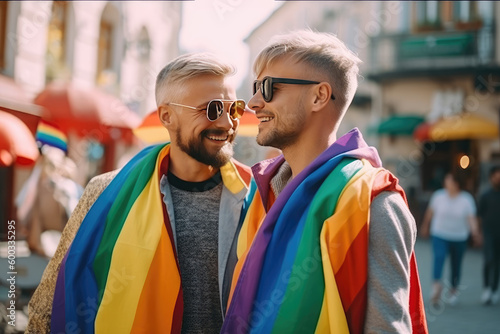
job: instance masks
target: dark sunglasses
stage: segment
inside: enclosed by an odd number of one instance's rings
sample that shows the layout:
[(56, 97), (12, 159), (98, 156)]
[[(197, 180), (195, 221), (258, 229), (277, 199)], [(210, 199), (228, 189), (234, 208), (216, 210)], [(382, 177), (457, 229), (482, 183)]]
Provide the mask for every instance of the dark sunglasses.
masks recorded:
[(206, 107), (199, 108), (180, 104), (171, 102), (165, 104), (171, 105), (183, 107), (201, 111), (206, 110), (206, 115), (209, 121), (215, 121), (220, 118), (223, 114), (224, 110), (224, 102), (232, 102), (229, 109), (229, 113), (230, 117), (234, 120), (240, 118), (243, 114), (245, 110), (246, 104), (245, 100), (227, 100), (216, 99), (209, 101)]
[[(265, 102), (270, 102), (273, 97), (273, 85), (277, 83), (288, 84), (306, 85), (313, 84), (318, 84), (321, 82), (307, 80), (297, 79), (282, 78), (278, 78), (266, 76), (262, 81), (255, 80), (253, 84), (253, 95), (255, 95), (260, 87), (261, 93)], [(331, 98), (332, 100), (336, 100), (332, 93)]]

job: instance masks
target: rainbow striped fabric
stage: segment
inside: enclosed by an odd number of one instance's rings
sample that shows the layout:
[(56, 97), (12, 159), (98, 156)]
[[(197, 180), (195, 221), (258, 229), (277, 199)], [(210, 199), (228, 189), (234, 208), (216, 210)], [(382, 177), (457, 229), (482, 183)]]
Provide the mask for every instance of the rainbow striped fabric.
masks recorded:
[(133, 158), (117, 175), (99, 197), (86, 215), (76, 236), (61, 265), (56, 285), (53, 304), (51, 324), (51, 332), (57, 333), (78, 330), (84, 333), (128, 333), (132, 332), (153, 333), (160, 329), (170, 328), (172, 332), (180, 332), (182, 313), (182, 292), (170, 225), (168, 217), (163, 210), (159, 182), (161, 164), (169, 160), (164, 158), (168, 155), (170, 146), (166, 145), (146, 148)]
[[(51, 333), (72, 332), (105, 334), (112, 333), (180, 333), (183, 313), (183, 297), (174, 239), (167, 211), (163, 203), (160, 188), (160, 179), (168, 169), (170, 147), (168, 143), (146, 148), (140, 152), (124, 166), (93, 204), (85, 216), (77, 233), (61, 264), (56, 284), (52, 308)], [(250, 181), (250, 175), (234, 160), (220, 168), (224, 187), (234, 194), (241, 192)]]
[[(354, 131), (341, 138), (287, 185), (275, 201), (268, 183), (283, 161), (282, 157), (264, 164), (260, 170), (254, 168), (254, 175), (260, 189), (269, 189), (269, 193), (261, 193), (257, 190), (250, 193), (248, 211), (238, 239), (238, 262), (234, 274), (229, 306), (221, 333), (362, 333), (366, 307), (369, 208), (372, 198), (384, 190), (395, 190), (404, 195), (395, 178), (384, 169), (378, 168), (381, 164), (376, 151), (365, 144), (358, 132)], [(412, 298), (409, 311), (415, 314), (415, 329), (425, 329), (425, 318), (415, 261), (412, 257)]]
[(47, 145), (55, 147), (67, 152), (67, 144), (68, 140), (66, 134), (56, 125), (52, 123), (42, 120), (40, 120), (37, 127), (36, 136), (36, 140), (43, 145)]

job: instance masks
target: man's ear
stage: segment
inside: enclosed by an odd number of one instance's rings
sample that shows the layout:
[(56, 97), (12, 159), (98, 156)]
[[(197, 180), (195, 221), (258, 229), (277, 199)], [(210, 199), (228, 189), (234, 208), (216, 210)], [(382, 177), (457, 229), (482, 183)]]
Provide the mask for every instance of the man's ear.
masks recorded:
[(166, 127), (170, 126), (172, 122), (172, 116), (171, 114), (172, 112), (170, 108), (167, 107), (169, 106), (164, 105), (160, 105), (157, 110), (159, 118), (162, 124)]
[(332, 94), (332, 89), (329, 83), (325, 82), (322, 82), (316, 86), (314, 90), (314, 98), (312, 106), (313, 107), (312, 111), (317, 111), (321, 110), (330, 102)]

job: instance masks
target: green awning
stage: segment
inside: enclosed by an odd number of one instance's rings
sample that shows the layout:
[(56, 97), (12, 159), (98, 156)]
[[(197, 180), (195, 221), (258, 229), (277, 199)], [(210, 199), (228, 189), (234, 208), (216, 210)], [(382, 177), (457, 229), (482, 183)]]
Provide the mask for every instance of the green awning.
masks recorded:
[(415, 115), (395, 115), (387, 118), (383, 120), (379, 123), (369, 128), (369, 133), (382, 135), (405, 136), (411, 136), (417, 126), (425, 121), (424, 117)]

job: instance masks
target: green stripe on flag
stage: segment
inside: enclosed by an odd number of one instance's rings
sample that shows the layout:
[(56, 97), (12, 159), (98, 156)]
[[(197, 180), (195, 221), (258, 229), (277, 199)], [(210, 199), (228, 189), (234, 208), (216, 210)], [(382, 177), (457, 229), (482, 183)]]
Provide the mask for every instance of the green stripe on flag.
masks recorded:
[(317, 191), (311, 203), (298, 249), (290, 277), (307, 280), (307, 284), (294, 285), (293, 292), (289, 283), (283, 299), (287, 302), (282, 304), (275, 322), (272, 333), (313, 333), (319, 318), (323, 302), (325, 285), (322, 267), (320, 243), (320, 234), (325, 220), (333, 215), (340, 195), (348, 182), (363, 166), (362, 161), (349, 158), (344, 158), (328, 176)]

